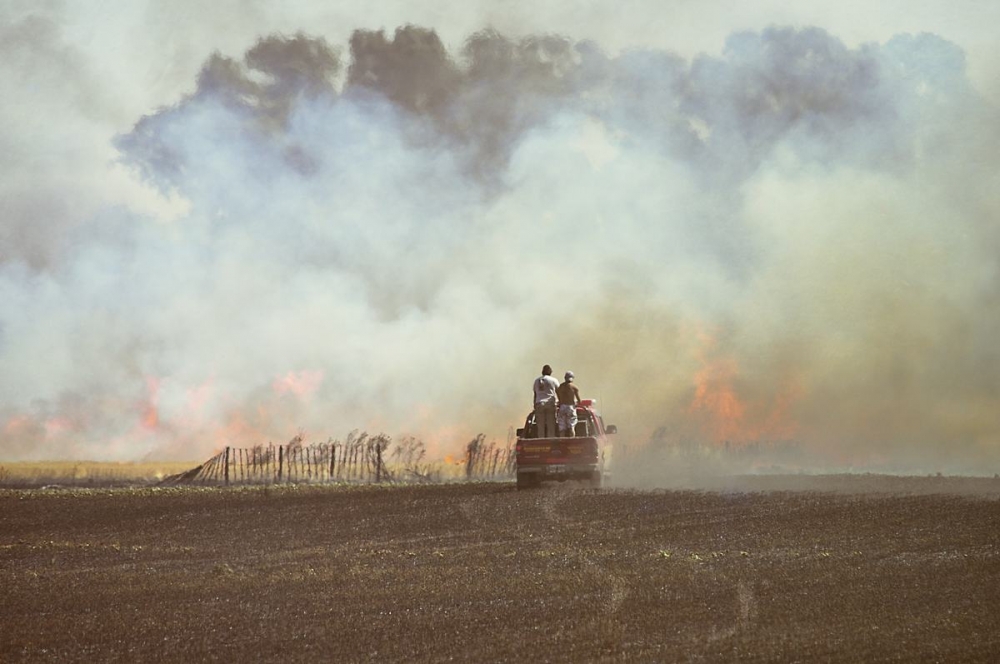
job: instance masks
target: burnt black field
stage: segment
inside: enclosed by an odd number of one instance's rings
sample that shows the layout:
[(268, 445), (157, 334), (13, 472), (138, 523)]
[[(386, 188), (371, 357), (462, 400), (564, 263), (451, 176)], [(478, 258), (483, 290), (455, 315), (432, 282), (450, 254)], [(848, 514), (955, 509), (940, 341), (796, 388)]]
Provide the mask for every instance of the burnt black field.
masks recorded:
[(1000, 649), (1000, 481), (984, 479), (845, 477), (814, 480), (809, 486), (761, 479), (723, 489), (662, 491), (594, 490), (566, 484), (519, 492), (506, 483), (417, 486), (302, 486), (219, 489), (12, 490), (0, 492), (1, 661), (132, 661), (691, 661), (772, 660), (875, 661), (881, 660), (996, 661)]

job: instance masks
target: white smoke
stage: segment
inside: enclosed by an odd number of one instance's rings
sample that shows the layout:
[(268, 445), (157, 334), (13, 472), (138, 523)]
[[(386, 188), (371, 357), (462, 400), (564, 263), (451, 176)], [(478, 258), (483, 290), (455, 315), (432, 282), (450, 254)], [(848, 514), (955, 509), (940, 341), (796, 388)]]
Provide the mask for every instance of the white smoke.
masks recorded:
[[(686, 438), (793, 438), (823, 463), (969, 470), (998, 461), (997, 236), (997, 113), (968, 83), (960, 48), (928, 34), (851, 48), (824, 30), (779, 28), (733, 34), (721, 55), (686, 58), (654, 48), (606, 54), (597, 43), (552, 36), (511, 37), (481, 31), (450, 51), (432, 30), (408, 27), (393, 34), (358, 30), (343, 48), (306, 35), (264, 37), (239, 58), (217, 53), (206, 60), (190, 94), (123, 127), (114, 142), (125, 187), (72, 178), (65, 198), (53, 197), (45, 163), (19, 180), (7, 179), (0, 276), (0, 441), (5, 457), (174, 455), (197, 459), (216, 447), (286, 439), (301, 428), (319, 438), (359, 428), (420, 435), (448, 449), (481, 431), (502, 438), (527, 409), (532, 379), (542, 363), (575, 371), (585, 394), (601, 398), (607, 416), (638, 441), (664, 426)], [(740, 402), (730, 429), (716, 427), (725, 394), (696, 409), (699, 375)], [(86, 118), (64, 132), (78, 141), (88, 136)]]

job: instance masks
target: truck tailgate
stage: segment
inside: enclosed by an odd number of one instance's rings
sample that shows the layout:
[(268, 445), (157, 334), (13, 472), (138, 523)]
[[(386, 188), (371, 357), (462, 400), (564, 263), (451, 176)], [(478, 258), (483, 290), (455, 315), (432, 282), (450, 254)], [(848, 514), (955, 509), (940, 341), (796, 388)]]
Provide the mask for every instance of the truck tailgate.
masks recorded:
[(519, 466), (534, 465), (559, 464), (573, 465), (580, 464), (595, 464), (598, 459), (598, 450), (596, 438), (591, 437), (526, 439), (517, 442), (517, 462)]

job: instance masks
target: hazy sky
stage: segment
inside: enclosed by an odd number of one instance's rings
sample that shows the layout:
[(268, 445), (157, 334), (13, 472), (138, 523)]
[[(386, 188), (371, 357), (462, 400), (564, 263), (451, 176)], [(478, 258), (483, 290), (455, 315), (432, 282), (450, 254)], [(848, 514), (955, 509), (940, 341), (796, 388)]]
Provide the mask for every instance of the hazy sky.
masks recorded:
[(576, 371), (581, 388), (637, 443), (656, 437), (705, 443), (793, 440), (827, 466), (1000, 471), (1000, 316), (998, 278), (1000, 193), (997, 3), (934, 2), (288, 3), (242, 2), (0, 3), (0, 444), (0, 458), (202, 458), (221, 446), (287, 440), (302, 428), (309, 439), (343, 436), (353, 428), (421, 436), (445, 452), (481, 431), (502, 440), (530, 406), (530, 385), (542, 363)]

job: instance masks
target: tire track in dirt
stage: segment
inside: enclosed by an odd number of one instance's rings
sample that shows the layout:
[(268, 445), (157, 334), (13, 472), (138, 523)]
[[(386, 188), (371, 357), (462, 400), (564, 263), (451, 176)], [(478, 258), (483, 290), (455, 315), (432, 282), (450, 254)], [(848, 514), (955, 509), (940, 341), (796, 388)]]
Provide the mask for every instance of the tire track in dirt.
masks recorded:
[(474, 524), (478, 524), (481, 520), (481, 516), (485, 514), (483, 497), (475, 496), (467, 499), (458, 504), (458, 509), (468, 521)]
[(746, 581), (741, 579), (737, 584), (737, 593), (738, 609), (736, 626), (738, 631), (745, 631), (749, 630), (756, 618), (757, 610), (757, 600), (750, 586)]
[(708, 637), (708, 642), (711, 643), (732, 638), (736, 635), (750, 631), (756, 619), (757, 611), (757, 599), (751, 587), (744, 579), (740, 579), (735, 585), (736, 613), (735, 621), (733, 625), (724, 629), (713, 628)]
[(502, 506), (506, 507), (513, 496), (494, 493), (486, 495), (476, 495), (466, 498), (457, 504), (457, 509), (472, 527), (479, 527), (485, 524), (489, 524), (489, 542), (526, 543), (533, 542), (529, 533), (523, 528), (521, 523), (511, 523), (501, 512), (500, 506), (490, 501), (501, 500)]
[(577, 549), (576, 542), (571, 541), (562, 533), (564, 527), (572, 524), (560, 514), (557, 507), (570, 496), (579, 492), (576, 488), (564, 486), (545, 486), (526, 492), (520, 492), (515, 496), (532, 502), (545, 521), (555, 526), (555, 530), (547, 530), (540, 533), (536, 530), (530, 532), (517, 524), (511, 524), (502, 518), (497, 518), (498, 506), (491, 506), (487, 496), (478, 495), (467, 498), (458, 504), (458, 509), (471, 524), (478, 525), (489, 523), (494, 527), (493, 534), (498, 538), (518, 541), (537, 546), (541, 543), (557, 544), (566, 550), (567, 554), (578, 560), (590, 573), (605, 591), (608, 597), (604, 604), (606, 615), (614, 615), (630, 592), (627, 582), (620, 576), (608, 571), (590, 555)]
[[(607, 589), (608, 598), (604, 605), (608, 615), (613, 616), (619, 609), (630, 591), (628, 584), (621, 576), (609, 571), (597, 562), (587, 553), (572, 550), (572, 554), (586, 567), (590, 570), (599, 583)], [(577, 490), (566, 487), (545, 487), (546, 491), (541, 500), (540, 504), (542, 513), (545, 518), (556, 526), (569, 526), (569, 521), (558, 513), (558, 505)], [(560, 535), (560, 539), (565, 542), (566, 538)]]

